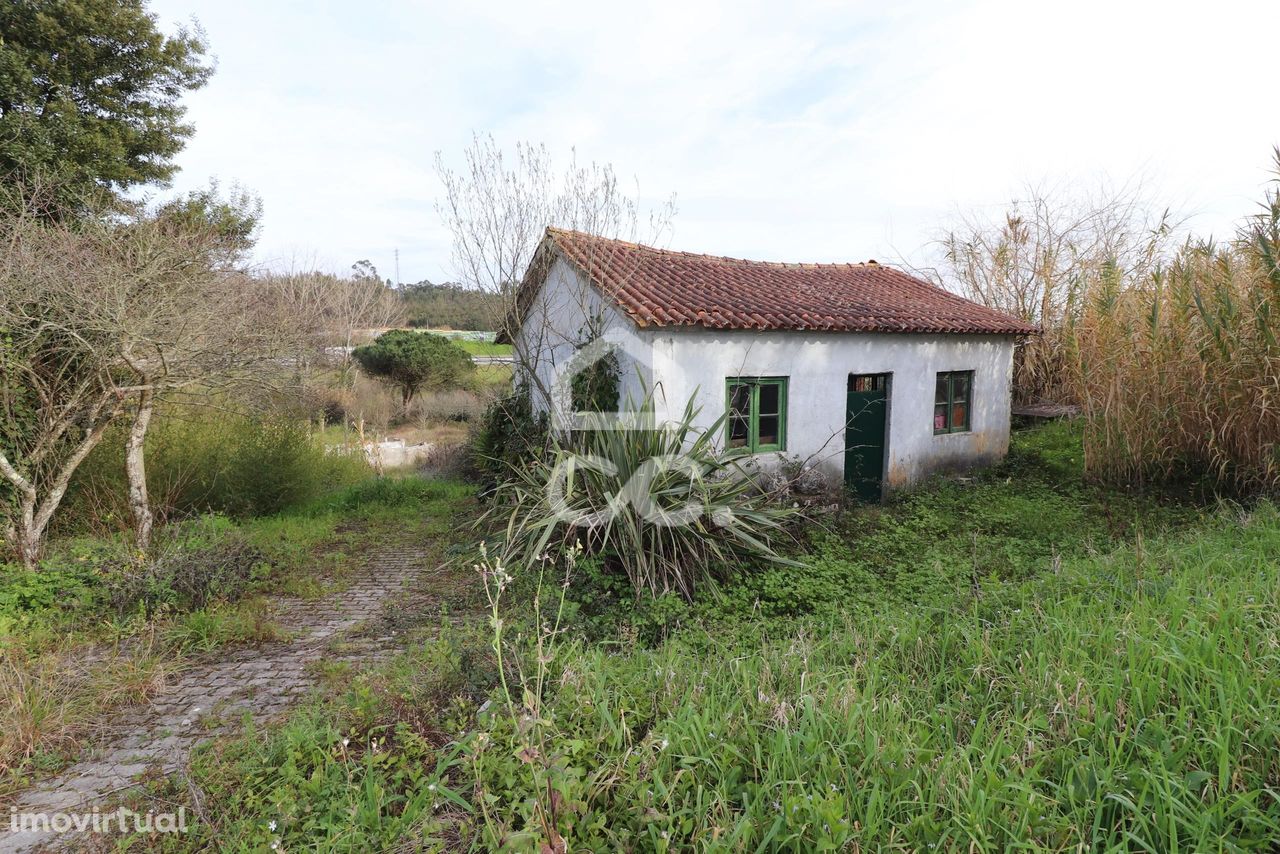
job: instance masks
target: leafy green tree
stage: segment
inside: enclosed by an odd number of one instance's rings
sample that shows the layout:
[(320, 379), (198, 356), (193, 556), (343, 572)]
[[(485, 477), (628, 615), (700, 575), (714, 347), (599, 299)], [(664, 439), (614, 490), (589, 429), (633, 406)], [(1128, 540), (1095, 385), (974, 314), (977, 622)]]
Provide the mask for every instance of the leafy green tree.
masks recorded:
[(469, 353), (441, 335), (402, 330), (391, 330), (378, 337), (373, 343), (355, 349), (351, 355), (364, 373), (398, 388), (402, 397), (402, 405), (406, 410), (417, 392), (425, 388), (440, 388), (457, 385), (471, 372), (472, 364)]
[(194, 129), (183, 121), (182, 95), (205, 84), (213, 68), (205, 60), (206, 44), (202, 32), (180, 29), (170, 37), (161, 32), (143, 0), (8, 0), (0, 5), (0, 173), (8, 177), (52, 181), (65, 193), (86, 196), (103, 190), (117, 192), (139, 184), (167, 182), (176, 169), (172, 161)]

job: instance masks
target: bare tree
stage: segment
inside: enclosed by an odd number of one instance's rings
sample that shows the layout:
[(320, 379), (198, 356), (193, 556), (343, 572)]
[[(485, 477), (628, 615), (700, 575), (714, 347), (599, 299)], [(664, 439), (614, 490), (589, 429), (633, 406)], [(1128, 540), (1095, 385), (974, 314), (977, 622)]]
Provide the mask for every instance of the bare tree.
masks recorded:
[(542, 363), (550, 354), (580, 347), (600, 333), (598, 302), (586, 285), (569, 295), (588, 322), (573, 340), (547, 340), (548, 336), (564, 337), (563, 325), (530, 317), (530, 305), (520, 304), (522, 283), (549, 225), (609, 238), (655, 243), (667, 237), (675, 210), (674, 195), (645, 213), (639, 198), (625, 194), (610, 164), (581, 164), (573, 151), (566, 167), (559, 170), (546, 146), (520, 143), (509, 157), (491, 136), (476, 136), (463, 156), (463, 168), (455, 169), (437, 152), (436, 168), (446, 193), (437, 208), (453, 236), (454, 260), (463, 284), (489, 295), (491, 326), (514, 344), (518, 375), (549, 400)]
[(3, 362), (5, 429), (0, 454), (0, 471), (12, 492), (5, 537), (24, 563), (31, 567), (39, 556), (49, 524), (78, 465), (101, 440), (112, 419), (129, 413), (131, 422), (124, 446), (129, 498), (139, 547), (148, 547), (153, 523), (146, 482), (145, 441), (157, 403), (166, 397), (194, 393), (206, 398), (230, 383), (261, 375), (293, 332), (292, 318), (275, 308), (270, 289), (235, 268), (237, 240), (213, 221), (171, 208), (152, 215), (139, 209), (72, 218), (42, 215), (29, 203), (8, 207), (0, 217), (0, 231), (6, 250), (0, 272), (0, 327), (6, 334)]
[(0, 328), (5, 338), (0, 350), (0, 377), (3, 381), (3, 440), (0, 446), (0, 472), (7, 487), (4, 538), (26, 567), (35, 567), (48, 527), (80, 462), (98, 445), (111, 421), (122, 412), (127, 398), (135, 392), (127, 366), (122, 362), (113, 323), (103, 312), (121, 293), (122, 270), (105, 259), (102, 250), (110, 229), (102, 220), (71, 224), (42, 215), (28, 199), (22, 205), (6, 206), (0, 216), (0, 239), (5, 247), (0, 260)]
[(271, 293), (276, 313), (294, 329), (292, 360), (299, 390), (305, 398), (310, 387), (312, 369), (316, 363), (332, 364), (336, 359), (340, 366), (340, 383), (344, 389), (352, 385), (353, 369), (350, 354), (363, 331), (373, 331), (401, 325), (404, 317), (404, 305), (398, 294), (376, 275), (376, 270), (353, 264), (353, 274), (345, 277), (303, 269), (267, 275), (261, 279)]
[(1091, 276), (1108, 275), (1119, 281), (1139, 278), (1169, 254), (1177, 224), (1166, 209), (1157, 214), (1138, 184), (1117, 189), (1104, 188), (1090, 195), (1069, 197), (1031, 185), (995, 217), (967, 214), (938, 241), (943, 253), (943, 267), (933, 275), (942, 284), (978, 302), (1041, 326), (1044, 334), (1020, 347), (1015, 364), (1014, 391), (1017, 400), (1070, 402), (1071, 393), (1064, 371), (1072, 344), (1072, 334), (1080, 315), (1084, 282)]
[(140, 217), (114, 227), (102, 250), (105, 260), (121, 272), (117, 290), (103, 295), (109, 300), (104, 312), (112, 326), (120, 360), (128, 371), (134, 395), (125, 456), (130, 502), (138, 548), (148, 548), (153, 522), (146, 481), (145, 442), (156, 404), (164, 398), (197, 395), (205, 399), (218, 392), (246, 382), (261, 383), (278, 371), (278, 358), (292, 348), (292, 340), (304, 331), (291, 316), (276, 310), (269, 287), (238, 269), (239, 255), (216, 230), (163, 217)]

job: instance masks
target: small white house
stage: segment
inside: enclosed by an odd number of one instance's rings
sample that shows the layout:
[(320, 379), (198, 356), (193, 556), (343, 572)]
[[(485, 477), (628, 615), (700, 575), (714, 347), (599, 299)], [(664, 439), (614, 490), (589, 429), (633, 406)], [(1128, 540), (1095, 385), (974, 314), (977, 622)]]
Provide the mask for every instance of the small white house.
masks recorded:
[(537, 410), (565, 408), (566, 375), (581, 368), (581, 348), (603, 338), (618, 353), (622, 407), (652, 391), (657, 419), (674, 419), (693, 398), (704, 428), (726, 414), (722, 443), (753, 455), (765, 466), (798, 459), (871, 500), (939, 471), (965, 469), (1000, 460), (1009, 447), (1011, 363), (1016, 339), (1038, 331), (1031, 326), (874, 261), (858, 264), (798, 264), (762, 262), (671, 251), (549, 227), (520, 288), (513, 343), (520, 366), (516, 381), (529, 384)]

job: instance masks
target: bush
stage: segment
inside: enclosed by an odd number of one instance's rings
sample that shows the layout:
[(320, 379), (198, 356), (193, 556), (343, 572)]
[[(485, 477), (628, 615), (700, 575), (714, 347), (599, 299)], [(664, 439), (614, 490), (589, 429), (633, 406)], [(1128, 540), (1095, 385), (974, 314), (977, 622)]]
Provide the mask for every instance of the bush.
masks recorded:
[[(368, 477), (372, 473), (362, 455), (329, 453), (309, 435), (305, 424), (222, 413), (211, 417), (185, 410), (166, 410), (155, 420), (147, 438), (147, 477), (153, 508), (161, 521), (206, 513), (219, 513), (241, 518), (269, 515), (310, 502), (325, 493)], [(119, 433), (104, 440), (78, 469), (62, 519), (63, 533), (86, 527), (101, 532), (126, 528), (130, 519), (123, 459), (123, 436)]]
[(484, 412), (472, 437), (471, 448), (472, 461), (481, 476), (482, 484), (488, 492), (508, 478), (515, 469), (531, 458), (545, 453), (549, 437), (548, 421), (545, 414), (534, 414), (529, 389), (524, 385), (504, 396), (495, 399)]
[(239, 534), (222, 534), (210, 542), (210, 536), (219, 527), (216, 520), (201, 520), (177, 535), (160, 542), (153, 557), (124, 566), (106, 580), (108, 601), (117, 614), (122, 616), (141, 611), (147, 619), (162, 611), (185, 613), (204, 609), (216, 601), (228, 601), (238, 598), (252, 580), (270, 570), (270, 562), (263, 552), (249, 544)]

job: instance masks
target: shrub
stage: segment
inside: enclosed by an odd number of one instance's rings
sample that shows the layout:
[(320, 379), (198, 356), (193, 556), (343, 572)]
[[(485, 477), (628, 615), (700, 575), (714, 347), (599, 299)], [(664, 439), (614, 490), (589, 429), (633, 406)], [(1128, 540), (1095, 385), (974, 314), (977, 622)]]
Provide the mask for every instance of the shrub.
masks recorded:
[(263, 552), (247, 543), (238, 533), (227, 532), (217, 519), (203, 519), (183, 527), (157, 543), (156, 554), (150, 558), (125, 564), (106, 579), (108, 601), (117, 614), (124, 615), (140, 610), (149, 618), (159, 611), (191, 612), (204, 609), (216, 601), (225, 601), (237, 598), (255, 577), (269, 569), (269, 561)]
[[(209, 512), (245, 517), (269, 515), (310, 502), (325, 493), (368, 477), (371, 472), (363, 456), (329, 453), (309, 435), (305, 424), (223, 413), (212, 416), (172, 408), (159, 415), (149, 432), (146, 446), (148, 484), (154, 510), (161, 521)], [(63, 532), (85, 527), (101, 532), (121, 529), (130, 523), (121, 436), (109, 437), (84, 461), (73, 482), (67, 511), (63, 516)]]
[[(550, 454), (533, 457), (511, 468), (511, 478), (496, 489), (497, 505), (489, 515), (505, 524), (506, 563), (516, 567), (532, 565), (549, 552), (554, 555), (571, 546), (580, 544), (588, 556), (598, 556), (608, 570), (624, 572), (634, 591), (658, 594), (675, 591), (689, 598), (695, 587), (722, 569), (760, 558), (779, 559), (770, 542), (793, 512), (764, 501), (734, 454), (718, 451), (712, 442), (720, 433), (722, 418), (703, 432), (693, 426), (697, 411), (690, 401), (678, 422), (647, 428), (586, 431), (565, 440), (552, 436)], [(637, 411), (650, 411), (652, 400), (645, 400)]]
[(510, 393), (494, 400), (485, 411), (473, 435), (471, 443), (471, 456), (487, 491), (509, 477), (511, 472), (530, 458), (544, 453), (550, 437), (546, 415), (533, 413), (530, 390), (523, 385)]

